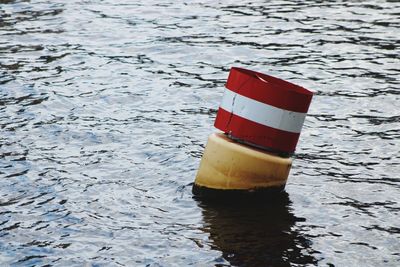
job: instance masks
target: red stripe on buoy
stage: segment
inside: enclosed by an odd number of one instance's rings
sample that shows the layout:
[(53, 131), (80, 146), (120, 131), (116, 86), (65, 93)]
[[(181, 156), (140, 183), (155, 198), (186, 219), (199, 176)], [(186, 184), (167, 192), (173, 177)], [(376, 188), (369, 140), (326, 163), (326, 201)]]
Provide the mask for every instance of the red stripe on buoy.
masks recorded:
[(215, 127), (228, 134), (232, 137), (254, 145), (278, 152), (290, 153), (294, 153), (300, 134), (301, 133), (293, 133), (273, 128), (260, 124), (254, 122), (231, 113), (221, 108), (219, 108), (215, 122)]
[(307, 113), (311, 100), (313, 94), (309, 90), (286, 81), (261, 73), (236, 67), (232, 67), (230, 71), (226, 86), (230, 90), (246, 97), (286, 110), (298, 112)]

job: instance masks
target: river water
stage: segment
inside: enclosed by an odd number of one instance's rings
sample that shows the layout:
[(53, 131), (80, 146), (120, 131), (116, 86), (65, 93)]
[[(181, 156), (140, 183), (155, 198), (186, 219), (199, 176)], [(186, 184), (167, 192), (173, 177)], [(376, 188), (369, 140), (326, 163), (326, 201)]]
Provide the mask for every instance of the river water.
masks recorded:
[[(400, 3), (396, 1), (241, 1), (144, 1), (112, 0), (30, 1), (0, 0), (0, 266), (323, 266), (400, 266), (400, 140)], [(279, 77), (312, 90), (315, 94), (303, 129), (286, 189), (282, 198), (251, 206), (245, 204), (215, 205), (192, 199), (191, 188), (208, 135), (216, 131), (213, 124), (230, 66), (244, 67)]]

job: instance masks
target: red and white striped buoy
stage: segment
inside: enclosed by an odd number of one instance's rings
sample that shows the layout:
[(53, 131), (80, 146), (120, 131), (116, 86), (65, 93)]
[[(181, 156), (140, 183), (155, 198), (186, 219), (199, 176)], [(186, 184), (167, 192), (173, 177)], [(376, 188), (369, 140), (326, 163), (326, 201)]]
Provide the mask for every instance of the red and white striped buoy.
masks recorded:
[(274, 77), (260, 73), (240, 68), (232, 68), (229, 75), (224, 95), (215, 120), (215, 127), (230, 135), (231, 137), (256, 146), (276, 152), (282, 152), (290, 154), (294, 152), (299, 138), (300, 134), (312, 97), (312, 93), (304, 88)]
[(292, 162), (289, 156), (294, 153), (300, 134), (313, 94), (307, 89), (274, 77), (246, 69), (232, 67), (226, 84), (226, 88), (215, 122), (215, 126), (226, 134), (211, 134), (202, 158), (193, 188), (194, 195), (217, 195), (221, 192), (238, 192), (281, 191), (285, 186)]

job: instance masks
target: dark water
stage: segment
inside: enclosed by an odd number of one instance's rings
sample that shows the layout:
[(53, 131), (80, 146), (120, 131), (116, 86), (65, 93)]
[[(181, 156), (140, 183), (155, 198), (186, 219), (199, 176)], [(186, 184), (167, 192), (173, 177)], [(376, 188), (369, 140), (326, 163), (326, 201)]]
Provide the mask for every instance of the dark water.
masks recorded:
[[(400, 3), (396, 1), (251, 1), (162, 1), (22, 1), (0, 0), (0, 266), (307, 266), (400, 266), (400, 260), (400, 49)], [(302, 133), (285, 195), (281, 199), (250, 207), (244, 203), (226, 206), (198, 202), (192, 198), (191, 187), (208, 134), (214, 132), (213, 123), (230, 66), (241, 66), (280, 77), (313, 90), (315, 96)]]

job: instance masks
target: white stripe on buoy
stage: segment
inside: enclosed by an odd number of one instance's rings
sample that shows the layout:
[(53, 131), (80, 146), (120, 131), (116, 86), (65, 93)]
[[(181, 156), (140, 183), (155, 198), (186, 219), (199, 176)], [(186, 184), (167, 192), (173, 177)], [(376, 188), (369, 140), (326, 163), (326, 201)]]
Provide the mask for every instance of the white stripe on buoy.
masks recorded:
[(241, 95), (234, 92), (226, 88), (224, 94), (220, 108), (221, 108), (236, 115), (251, 121), (273, 128), (294, 133), (300, 133), (307, 113), (305, 113), (290, 111), (275, 107)]

